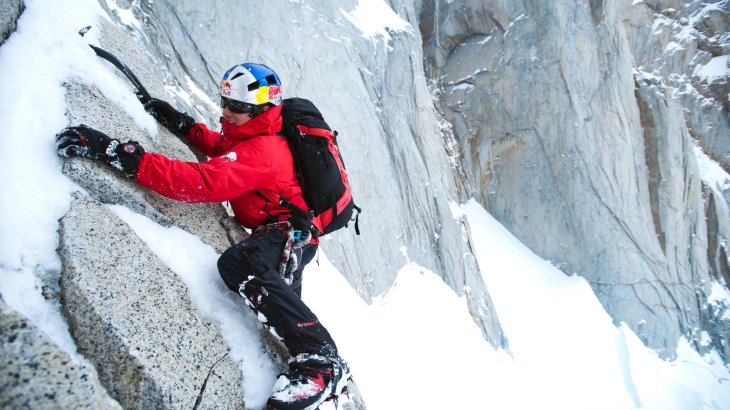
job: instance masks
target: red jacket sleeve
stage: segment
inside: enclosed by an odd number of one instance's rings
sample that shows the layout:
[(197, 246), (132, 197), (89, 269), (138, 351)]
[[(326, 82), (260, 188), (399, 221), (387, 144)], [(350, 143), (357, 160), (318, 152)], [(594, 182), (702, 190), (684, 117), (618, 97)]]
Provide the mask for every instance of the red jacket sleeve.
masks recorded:
[(223, 137), (220, 133), (212, 130), (209, 130), (205, 124), (197, 123), (190, 129), (188, 136), (188, 140), (208, 157), (216, 157), (224, 154), (232, 148), (232, 145), (228, 139)]
[(271, 179), (274, 174), (272, 164), (262, 162), (259, 155), (257, 161), (251, 158), (257, 150), (253, 150), (248, 155), (233, 151), (224, 156), (214, 158), (201, 164), (170, 159), (162, 155), (150, 153), (144, 153), (137, 172), (136, 179), (142, 185), (166, 197), (190, 203), (205, 202), (220, 202), (232, 199), (246, 192), (263, 188)]

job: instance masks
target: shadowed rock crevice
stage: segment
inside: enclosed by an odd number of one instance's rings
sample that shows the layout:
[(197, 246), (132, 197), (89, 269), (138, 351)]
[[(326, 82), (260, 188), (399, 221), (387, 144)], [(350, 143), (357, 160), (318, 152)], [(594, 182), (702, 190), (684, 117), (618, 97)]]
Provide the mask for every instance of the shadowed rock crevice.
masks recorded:
[(594, 25), (599, 25), (603, 19), (603, 0), (590, 0), (591, 13), (593, 18)]
[(657, 140), (656, 125), (650, 109), (647, 103), (642, 97), (639, 85), (637, 81), (635, 93), (637, 103), (639, 108), (645, 151), (646, 162), (649, 173), (648, 182), (647, 186), (650, 198), (653, 223), (660, 245), (666, 254), (666, 239), (659, 215), (659, 187), (661, 182), (659, 158)]
[(216, 368), (219, 364), (228, 354), (228, 352), (219, 358), (211, 367), (201, 387), (200, 393), (199, 393), (197, 398), (193, 407), (194, 410), (198, 410), (200, 406), (203, 401), (203, 398), (206, 392), (206, 388), (208, 383), (212, 376), (217, 376), (214, 372)]
[(722, 221), (721, 217), (723, 209), (718, 207), (718, 203), (715, 192), (709, 187), (705, 187), (704, 191), (705, 203), (705, 214), (707, 215), (708, 233), (707, 239), (708, 245), (708, 253), (707, 257), (710, 262), (711, 273), (720, 283), (724, 283), (730, 288), (730, 268), (727, 251), (728, 239), (724, 234), (723, 230), (728, 228), (721, 225)]

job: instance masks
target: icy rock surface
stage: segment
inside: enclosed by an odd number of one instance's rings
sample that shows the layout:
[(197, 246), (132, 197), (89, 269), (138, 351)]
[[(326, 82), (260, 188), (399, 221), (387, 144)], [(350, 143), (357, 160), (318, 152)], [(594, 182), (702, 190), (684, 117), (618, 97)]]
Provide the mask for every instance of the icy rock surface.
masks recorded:
[[(423, 33), (426, 70), (438, 90), (438, 105), (452, 125), (463, 155), (465, 169), (481, 203), (526, 245), (568, 273), (586, 276), (614, 320), (626, 322), (649, 345), (670, 356), (681, 334), (696, 342), (702, 329), (713, 333), (717, 348), (728, 356), (723, 319), (708, 313), (705, 306), (711, 280), (721, 280), (728, 267), (726, 248), (728, 212), (705, 207), (705, 192), (694, 156), (697, 144), (728, 170), (727, 67), (716, 76), (700, 75), (710, 60), (728, 58), (728, 2), (669, 1), (489, 2), (466, 1), (440, 2), (425, 1), (420, 8), (420, 26)], [(725, 201), (715, 193), (713, 201)]]

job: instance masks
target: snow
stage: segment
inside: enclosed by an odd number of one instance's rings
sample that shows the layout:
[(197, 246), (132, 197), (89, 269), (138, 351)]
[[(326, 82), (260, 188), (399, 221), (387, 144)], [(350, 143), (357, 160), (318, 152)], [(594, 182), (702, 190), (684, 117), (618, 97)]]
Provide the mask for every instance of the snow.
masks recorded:
[(61, 265), (56, 255), (58, 220), (68, 209), (72, 184), (59, 172), (62, 162), (54, 148), (54, 135), (66, 125), (63, 82), (69, 79), (95, 85), (111, 100), (127, 111), (139, 126), (155, 134), (157, 127), (152, 118), (146, 114), (129, 87), (117, 78), (111, 65), (98, 58), (87, 45), (95, 42), (98, 31), (92, 30), (83, 38), (77, 33), (81, 28), (93, 24), (103, 12), (94, 0), (70, 1), (27, 0), (16, 31), (0, 49), (0, 91), (4, 97), (0, 105), (0, 122), (3, 126), (3, 135), (0, 139), (0, 180), (5, 181), (0, 202), (3, 217), (0, 221), (0, 265), (3, 279), (0, 283), (0, 293), (9, 305), (29, 317), (39, 318), (37, 324), (68, 352), (74, 354), (75, 348), (54, 303), (45, 301), (39, 292), (23, 292), (40, 288), (39, 277), (51, 277), (58, 274)]
[(730, 290), (716, 282), (711, 283), (711, 292), (708, 298), (707, 303), (714, 306), (718, 309), (724, 308), (724, 312), (721, 318), (725, 320), (730, 320)]
[[(614, 325), (583, 277), (565, 275), (525, 247), (473, 200), (465, 204), (450, 204), (454, 216), (468, 222), (473, 248), (509, 344), (507, 348), (494, 348), (486, 342), (470, 316), (464, 296), (458, 296), (439, 277), (409, 258), (406, 248), (396, 282), (388, 293), (365, 303), (321, 250), (318, 264), (312, 263), (305, 270), (303, 297), (334, 336), (345, 359), (349, 361), (369, 409), (413, 408), (426, 409), (459, 408), (662, 409), (730, 409), (730, 374), (714, 351), (703, 358), (684, 340), (678, 341), (676, 361), (662, 361), (624, 324)], [(136, 100), (129, 85), (86, 46), (99, 35), (95, 28), (82, 39), (76, 31), (105, 17), (95, 0), (25, 0), (26, 8), (16, 32), (0, 49), (0, 120), (4, 130), (0, 140), (0, 176), (4, 190), (0, 203), (0, 291), (5, 302), (33, 322), (65, 350), (75, 355), (76, 348), (56, 302), (46, 300), (41, 293), (41, 279), (56, 279), (62, 267), (56, 253), (58, 220), (67, 211), (75, 185), (61, 174), (62, 161), (55, 153), (54, 134), (67, 125), (63, 83), (70, 79), (98, 87), (151, 134), (157, 127)], [(181, 229), (164, 227), (119, 205), (109, 207), (149, 245), (151, 250), (183, 280), (200, 312), (219, 325), (232, 357), (248, 376), (240, 382), (247, 401), (255, 407), (263, 406), (273, 384), (276, 370), (263, 350), (255, 317), (217, 276), (215, 250)], [(408, 27), (380, 0), (360, 1), (354, 12), (342, 12), (368, 36), (387, 36), (387, 28), (404, 30)], [(730, 180), (709, 163), (701, 163), (704, 179), (716, 181), (719, 190)], [(710, 303), (729, 300), (727, 290), (714, 283)], [(374, 11), (385, 24), (368, 26)]]
[(388, 6), (384, 0), (358, 0), (358, 3), (354, 10), (350, 12), (340, 9), (340, 11), (350, 22), (362, 32), (362, 36), (371, 40), (375, 41), (378, 37), (382, 37), (386, 43), (392, 38), (388, 30), (411, 32), (411, 26), (399, 16)]
[(715, 161), (710, 158), (700, 147), (695, 145), (694, 149), (700, 175), (700, 179), (707, 185), (714, 189), (721, 196), (723, 191), (730, 189), (730, 175)]
[(474, 86), (473, 84), (466, 83), (456, 84), (456, 86), (451, 87), (451, 91), (458, 91), (469, 92), (473, 91), (475, 87)]
[(685, 47), (678, 43), (674, 41), (670, 41), (666, 46), (665, 48), (665, 52), (671, 53), (676, 52), (680, 52), (685, 50)]
[(726, 55), (714, 57), (704, 65), (698, 65), (695, 69), (693, 74), (702, 81), (709, 83), (719, 79), (727, 78), (730, 74), (730, 64), (728, 59), (730, 56)]
[(80, 1), (75, 8), (61, 2), (43, 2), (27, 0), (25, 10), (17, 24), (17, 30), (0, 49), (0, 122), (3, 126), (3, 134), (0, 141), (0, 179), (3, 183), (3, 192), (0, 201), (2, 216), (0, 220), (0, 272), (0, 293), (10, 306), (31, 318), (62, 347), (73, 354), (75, 348), (56, 306), (44, 299), (40, 293), (40, 277), (56, 274), (61, 268), (56, 255), (58, 220), (68, 209), (71, 184), (60, 172), (61, 162), (52, 144), (54, 134), (66, 124), (64, 94), (61, 84), (67, 78), (89, 72), (84, 66), (93, 63), (95, 58), (77, 33), (79, 29), (96, 19), (97, 10), (93, 0)]
[(125, 9), (118, 6), (116, 0), (105, 0), (105, 3), (112, 13), (116, 14), (124, 25), (138, 29), (142, 29), (138, 19), (134, 15), (131, 9)]

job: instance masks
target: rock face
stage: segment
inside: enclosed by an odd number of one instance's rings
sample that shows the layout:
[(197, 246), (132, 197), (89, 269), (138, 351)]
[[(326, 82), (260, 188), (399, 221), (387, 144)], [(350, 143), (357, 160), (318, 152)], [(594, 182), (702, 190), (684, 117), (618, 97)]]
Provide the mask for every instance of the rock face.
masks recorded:
[(730, 8), (726, 3), (719, 1), (704, 2), (695, 0), (679, 1), (657, 1), (632, 4), (624, 2), (619, 6), (621, 15), (628, 16), (623, 21), (634, 60), (634, 65), (641, 70), (658, 75), (671, 89), (671, 97), (678, 100), (686, 110), (683, 117), (691, 136), (711, 157), (730, 170), (730, 130), (727, 69), (730, 44), (728, 30), (730, 26)]
[(728, 272), (725, 245), (728, 207), (708, 206), (713, 226), (706, 224), (705, 197), (722, 202), (716, 192), (704, 194), (693, 147), (698, 144), (727, 168), (728, 130), (727, 93), (719, 95), (711, 90), (727, 87), (727, 77), (702, 83), (695, 68), (714, 55), (727, 55), (727, 10), (700, 11), (700, 2), (613, 2), (593, 1), (567, 2), (424, 1), (419, 11), (427, 73), (438, 87), (440, 108), (453, 125), (471, 183), (484, 206), (530, 248), (568, 273), (579, 273), (589, 280), (614, 320), (627, 322), (645, 342), (669, 355), (681, 334), (697, 342), (700, 331), (712, 332), (715, 346), (728, 357), (727, 334), (715, 330), (728, 327), (709, 317), (705, 306), (711, 280), (722, 280), (718, 272)]
[(24, 317), (10, 309), (0, 298), (0, 392), (0, 407), (8, 409), (30, 408), (34, 409), (57, 408), (96, 409), (121, 409), (120, 405), (110, 397), (100, 382), (94, 368), (75, 359), (59, 348), (47, 337)]
[(164, 265), (130, 229), (110, 211), (89, 198), (79, 197), (61, 222), (61, 243), (59, 249), (64, 268), (61, 280), (62, 305), (79, 352), (95, 364), (103, 383), (124, 408), (167, 408), (171, 409), (208, 408), (240, 408), (243, 401), (239, 383), (230, 381), (241, 380), (240, 371), (228, 356), (228, 350), (216, 326), (201, 316), (190, 300), (187, 290), (178, 277)]
[(23, 0), (5, 0), (0, 5), (0, 46), (4, 43), (15, 30), (17, 20), (24, 9), (24, 4)]

